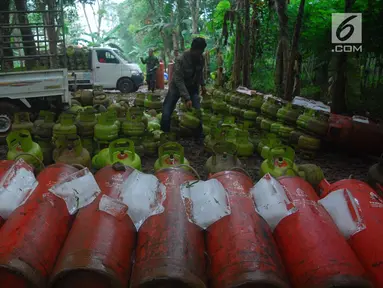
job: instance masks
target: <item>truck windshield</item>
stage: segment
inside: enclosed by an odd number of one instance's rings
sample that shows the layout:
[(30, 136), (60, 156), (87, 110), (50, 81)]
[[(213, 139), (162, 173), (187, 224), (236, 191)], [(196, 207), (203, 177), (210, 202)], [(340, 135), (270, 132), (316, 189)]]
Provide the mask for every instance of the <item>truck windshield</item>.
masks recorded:
[(129, 63), (131, 63), (131, 61), (119, 50), (118, 49), (114, 50), (115, 53), (125, 61)]

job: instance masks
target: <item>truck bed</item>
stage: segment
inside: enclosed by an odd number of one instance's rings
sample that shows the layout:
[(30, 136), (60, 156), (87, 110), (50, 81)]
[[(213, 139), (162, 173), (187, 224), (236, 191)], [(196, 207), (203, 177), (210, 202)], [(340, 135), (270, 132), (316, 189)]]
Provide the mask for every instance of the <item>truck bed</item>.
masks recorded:
[(70, 103), (70, 98), (68, 84), (67, 69), (51, 69), (53, 70), (30, 71), (20, 72), (0, 73), (0, 98), (20, 99), (24, 99), (40, 97), (44, 97), (61, 96), (64, 103)]

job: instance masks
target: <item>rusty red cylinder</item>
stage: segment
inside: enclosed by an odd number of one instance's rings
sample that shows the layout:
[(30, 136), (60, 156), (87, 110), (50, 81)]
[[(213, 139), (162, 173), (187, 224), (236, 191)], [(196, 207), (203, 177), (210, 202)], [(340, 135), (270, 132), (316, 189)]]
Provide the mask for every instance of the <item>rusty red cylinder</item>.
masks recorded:
[(173, 63), (169, 63), (168, 66), (168, 85), (170, 88), (170, 84), (172, 79), (174, 67), (174, 63), (172, 62)]
[(166, 188), (166, 198), (163, 204), (165, 210), (160, 214), (149, 217), (142, 225), (138, 232), (135, 263), (133, 269), (130, 288), (168, 287), (187, 288), (206, 288), (206, 276), (204, 234), (203, 230), (196, 225), (188, 221), (180, 192), (180, 185), (188, 181), (195, 180), (195, 177), (188, 171), (181, 169), (170, 168), (161, 170), (156, 173), (157, 177)]
[(243, 173), (235, 171), (223, 171), (210, 176), (210, 179), (217, 179), (227, 191), (231, 208), (231, 214), (222, 218), (208, 227), (206, 237), (207, 252), (210, 260), (209, 271), (210, 284), (212, 288), (251, 287), (277, 288), (290, 287), (285, 272), (279, 252), (270, 229), (265, 220), (256, 213), (254, 203), (250, 191), (253, 186), (253, 182), (248, 176)]
[(100, 288), (118, 288), (128, 287), (131, 271), (133, 251), (135, 247), (136, 237), (136, 229), (132, 221), (125, 211), (114, 211), (116, 214), (107, 213), (100, 208), (100, 201), (103, 195), (109, 196), (113, 199), (118, 199), (121, 185), (129, 176), (134, 169), (127, 167), (121, 170), (111, 166), (107, 166), (96, 173), (95, 178), (101, 190), (101, 194), (90, 204), (79, 211), (56, 264), (51, 280), (51, 287), (58, 288), (81, 288), (85, 287)]
[(348, 243), (352, 248), (369, 275), (376, 287), (383, 287), (383, 248), (381, 244), (383, 237), (383, 201), (371, 187), (367, 183), (353, 179), (345, 179), (329, 185), (323, 195), (323, 197), (334, 191), (341, 189), (346, 189), (350, 191), (353, 197), (357, 199), (360, 206), (363, 221), (366, 228), (348, 238)]
[[(0, 182), (2, 178), (6, 174), (8, 170), (15, 162), (12, 160), (0, 160)], [(5, 221), (6, 220), (1, 217), (0, 218), (0, 228), (4, 223)], [(0, 280), (1, 282), (1, 278)]]
[(37, 177), (38, 185), (26, 202), (12, 213), (0, 231), (0, 279), (1, 287), (24, 288), (37, 287), (35, 288), (45, 287), (49, 276), (53, 270), (54, 264), (70, 228), (72, 218), (67, 209), (65, 202), (47, 190), (62, 179), (77, 171), (77, 169), (68, 165), (59, 163), (50, 166), (44, 169)]
[(338, 144), (344, 144), (350, 141), (350, 140), (352, 133), (352, 117), (331, 113), (328, 122), (329, 120), (329, 127), (327, 136), (328, 140), (334, 142)]
[(160, 60), (159, 66), (156, 72), (156, 88), (158, 89), (162, 89), (162, 91), (165, 87), (164, 81), (164, 63), (161, 61)]
[(366, 279), (366, 273), (353, 251), (339, 231), (324, 207), (316, 203), (319, 199), (311, 185), (300, 177), (284, 177), (277, 179), (284, 187), (287, 194), (290, 199), (298, 209), (298, 211), (284, 218), (276, 227), (274, 231), (274, 237), (277, 243), (288, 274), (293, 287), (299, 288), (330, 287), (372, 287), (370, 282)]

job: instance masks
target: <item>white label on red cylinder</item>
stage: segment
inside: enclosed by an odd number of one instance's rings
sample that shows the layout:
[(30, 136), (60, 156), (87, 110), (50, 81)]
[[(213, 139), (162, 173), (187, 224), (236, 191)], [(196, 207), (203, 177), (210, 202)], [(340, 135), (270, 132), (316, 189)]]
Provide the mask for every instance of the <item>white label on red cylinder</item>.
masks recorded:
[(281, 220), (296, 212), (297, 210), (293, 203), (291, 202), (286, 193), (286, 192), (281, 184), (269, 174), (266, 174), (263, 178), (259, 180), (251, 190), (255, 204), (256, 210), (264, 219), (269, 225), (272, 231), (274, 230)]
[(164, 210), (163, 203), (166, 197), (166, 191), (165, 186), (160, 183), (157, 177), (134, 170), (122, 184), (119, 200), (128, 206), (128, 213), (138, 231), (139, 229), (146, 219), (153, 215), (161, 214)]
[(11, 213), (25, 202), (36, 187), (37, 187), (38, 183), (34, 175), (31, 167), (27, 165), (23, 159), (19, 159), (11, 166), (0, 180), (0, 218), (7, 219)]
[(366, 228), (362, 218), (361, 210), (357, 199), (355, 199), (350, 191), (346, 189), (340, 189), (330, 193), (325, 197), (319, 201), (328, 212), (340, 231), (346, 239), (359, 232)]
[(72, 215), (76, 213), (80, 209), (88, 205), (99, 195), (101, 191), (96, 181), (91, 173), (87, 167), (68, 176), (50, 188), (49, 191), (58, 197), (64, 200), (68, 209), (69, 214)]
[(128, 206), (123, 203), (123, 202), (113, 198), (106, 195), (102, 195), (102, 196), (99, 203), (99, 210), (104, 212), (118, 219), (118, 220), (122, 220), (126, 215), (128, 210)]
[(193, 181), (181, 185), (181, 193), (187, 216), (189, 221), (204, 229), (205, 229), (223, 217), (231, 214), (227, 193), (222, 184), (216, 179), (211, 179), (207, 181)]

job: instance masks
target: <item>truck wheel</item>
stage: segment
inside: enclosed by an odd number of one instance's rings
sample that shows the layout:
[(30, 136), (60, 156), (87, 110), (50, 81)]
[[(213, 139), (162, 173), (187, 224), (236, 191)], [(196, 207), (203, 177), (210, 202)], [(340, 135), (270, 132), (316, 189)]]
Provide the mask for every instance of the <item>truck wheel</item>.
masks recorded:
[(0, 102), (0, 144), (5, 144), (6, 142), (6, 138), (11, 129), (12, 125), (13, 118), (15, 113), (19, 111), (19, 107), (13, 104), (6, 102)]
[(135, 87), (135, 85), (131, 79), (127, 78), (123, 78), (118, 82), (118, 86), (117, 88), (123, 93), (129, 93), (134, 91)]

